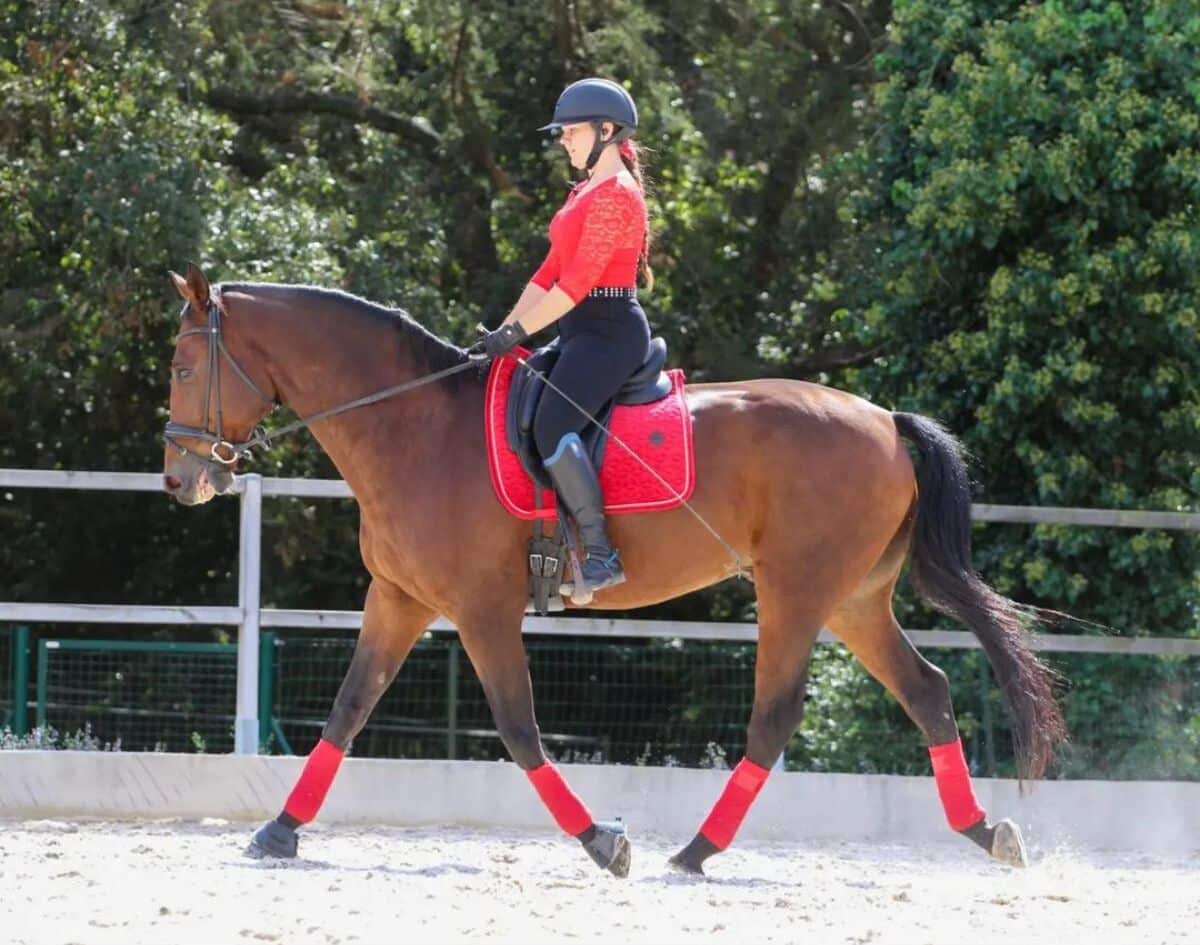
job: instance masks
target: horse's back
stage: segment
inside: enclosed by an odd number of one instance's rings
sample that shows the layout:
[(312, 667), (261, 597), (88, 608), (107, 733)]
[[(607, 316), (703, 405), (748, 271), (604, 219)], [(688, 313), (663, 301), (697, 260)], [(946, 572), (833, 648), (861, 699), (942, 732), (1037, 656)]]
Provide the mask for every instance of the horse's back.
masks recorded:
[(891, 412), (855, 394), (820, 384), (792, 379), (766, 378), (732, 382), (687, 384), (686, 395), (694, 419), (700, 424), (709, 415), (725, 417), (736, 416), (747, 426), (773, 428), (781, 425), (821, 430), (830, 435), (843, 431), (872, 435), (890, 441), (896, 434)]
[(735, 475), (746, 490), (774, 492), (789, 483), (809, 482), (813, 492), (834, 500), (834, 492), (852, 492), (904, 508), (910, 499), (914, 477), (911, 459), (889, 411), (851, 393), (815, 383), (789, 379), (759, 379), (747, 381), (688, 385), (686, 393), (693, 419), (698, 468), (698, 489), (704, 489), (707, 471), (720, 480)]

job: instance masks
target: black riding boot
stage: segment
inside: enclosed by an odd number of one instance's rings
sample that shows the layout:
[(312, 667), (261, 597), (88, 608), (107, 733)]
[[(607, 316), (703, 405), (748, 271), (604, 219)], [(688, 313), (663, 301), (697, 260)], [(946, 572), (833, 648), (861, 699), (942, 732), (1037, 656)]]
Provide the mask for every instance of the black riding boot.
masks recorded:
[(606, 530), (602, 493), (596, 472), (577, 434), (571, 433), (561, 439), (555, 452), (544, 464), (561, 501), (578, 525), (585, 553), (582, 569), (585, 582), (593, 590), (624, 583), (625, 577), (617, 553), (612, 547)]

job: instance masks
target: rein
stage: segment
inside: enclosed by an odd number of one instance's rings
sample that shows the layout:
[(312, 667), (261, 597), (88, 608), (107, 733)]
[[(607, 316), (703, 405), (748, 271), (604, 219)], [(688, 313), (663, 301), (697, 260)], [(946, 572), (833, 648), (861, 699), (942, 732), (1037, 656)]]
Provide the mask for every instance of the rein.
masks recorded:
[[(475, 367), (477, 362), (469, 360), (415, 379), (389, 387), (297, 420), (275, 430), (268, 430), (261, 424), (256, 425), (248, 439), (235, 443), (224, 438), (221, 391), (220, 362), (223, 357), (247, 386), (265, 403), (276, 405), (275, 399), (264, 394), (230, 354), (224, 342), (221, 320), (226, 313), (214, 296), (210, 295), (207, 311), (208, 327), (187, 329), (176, 336), (175, 342), (186, 336), (203, 333), (208, 336), (208, 375), (206, 381), (204, 414), (201, 427), (193, 427), (169, 421), (164, 426), (164, 441), (183, 455), (189, 455), (204, 462), (216, 462), (229, 467), (257, 446), (268, 450), (273, 442), (313, 423), (362, 406), (369, 405)], [(194, 452), (178, 442), (174, 437), (187, 437), (199, 439), (211, 444), (210, 457)], [(216, 398), (216, 430), (209, 431), (210, 402), (215, 388)]]

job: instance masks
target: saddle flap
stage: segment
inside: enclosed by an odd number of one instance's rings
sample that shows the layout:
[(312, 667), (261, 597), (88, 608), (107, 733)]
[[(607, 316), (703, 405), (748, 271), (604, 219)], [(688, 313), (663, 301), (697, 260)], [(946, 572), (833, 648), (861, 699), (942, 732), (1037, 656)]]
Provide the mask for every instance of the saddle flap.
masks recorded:
[[(514, 372), (506, 406), (506, 437), (510, 450), (521, 452), (521, 440), (530, 435), (538, 403), (546, 382), (527, 368), (519, 365)], [(561, 352), (556, 338), (553, 342), (535, 351), (526, 358), (527, 364), (545, 376), (552, 370)]]

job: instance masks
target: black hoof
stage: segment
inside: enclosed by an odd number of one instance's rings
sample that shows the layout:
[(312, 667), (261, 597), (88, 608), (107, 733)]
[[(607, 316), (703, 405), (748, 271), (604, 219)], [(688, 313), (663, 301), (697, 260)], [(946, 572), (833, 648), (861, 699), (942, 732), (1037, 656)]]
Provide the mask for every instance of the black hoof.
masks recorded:
[(686, 851), (681, 851), (669, 859), (669, 865), (677, 871), (693, 875), (705, 876), (702, 864), (698, 862), (694, 862), (684, 855)]
[(703, 862), (720, 850), (702, 834), (698, 833), (686, 847), (670, 858), (669, 865), (676, 870), (694, 875), (704, 876)]
[(298, 836), (295, 830), (273, 820), (266, 823), (255, 832), (245, 852), (246, 856), (256, 859), (271, 857), (288, 859), (296, 857), (298, 849)]
[(594, 826), (595, 830), (591, 839), (583, 843), (585, 849), (594, 861), (602, 868), (606, 869), (619, 878), (628, 877), (631, 861), (631, 847), (625, 826), (620, 820), (609, 822), (597, 822)]

